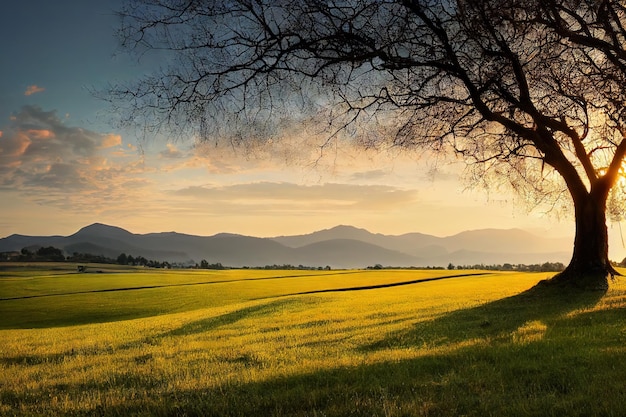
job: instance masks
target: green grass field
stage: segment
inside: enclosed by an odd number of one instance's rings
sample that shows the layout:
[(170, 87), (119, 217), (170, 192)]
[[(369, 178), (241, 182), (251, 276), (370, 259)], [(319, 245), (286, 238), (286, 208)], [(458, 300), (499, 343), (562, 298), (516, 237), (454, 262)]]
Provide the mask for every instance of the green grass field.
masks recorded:
[(626, 408), (626, 281), (620, 277), (606, 294), (554, 290), (526, 291), (551, 274), (500, 273), (473, 271), (259, 271), (255, 270), (201, 271), (109, 270), (78, 275), (72, 265), (54, 270), (40, 265), (0, 269), (0, 415), (153, 416), (546, 416), (620, 416)]

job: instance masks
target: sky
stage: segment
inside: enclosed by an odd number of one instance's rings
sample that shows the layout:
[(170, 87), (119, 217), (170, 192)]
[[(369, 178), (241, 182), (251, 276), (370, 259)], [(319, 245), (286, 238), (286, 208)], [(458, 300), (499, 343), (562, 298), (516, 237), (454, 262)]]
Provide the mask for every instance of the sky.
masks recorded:
[[(511, 196), (469, 188), (459, 177), (459, 163), (441, 164), (435, 172), (431, 161), (412, 155), (367, 152), (347, 147), (327, 150), (321, 158), (315, 147), (305, 150), (284, 144), (268, 149), (247, 150), (194, 145), (193, 138), (144, 137), (137, 129), (120, 129), (108, 104), (94, 94), (113, 82), (134, 79), (160, 65), (120, 53), (114, 34), (118, 21), (113, 12), (124, 0), (24, 0), (3, 3), (0, 19), (0, 238), (15, 233), (29, 235), (68, 235), (91, 223), (98, 222), (122, 227), (134, 233), (166, 232), (171, 231), (206, 236), (226, 232), (263, 237), (309, 233), (339, 225), (351, 225), (382, 234), (425, 233), (444, 237), (468, 230), (490, 228), (521, 228), (547, 236), (573, 236), (573, 219), (567, 215), (547, 214), (540, 209), (532, 211)], [(619, 224), (610, 224), (611, 258), (620, 260), (626, 255)]]

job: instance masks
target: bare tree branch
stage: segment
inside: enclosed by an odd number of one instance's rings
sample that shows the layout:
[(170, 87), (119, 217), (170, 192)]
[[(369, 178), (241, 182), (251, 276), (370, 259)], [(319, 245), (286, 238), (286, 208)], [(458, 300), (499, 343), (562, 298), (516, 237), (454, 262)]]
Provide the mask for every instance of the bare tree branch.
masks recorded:
[[(328, 129), (320, 149), (345, 138), (366, 145), (427, 149), (431, 152), (455, 152), (471, 164), (483, 165), (522, 194), (528, 191), (538, 194), (537, 201), (563, 192), (553, 192), (555, 184), (565, 185), (575, 208), (577, 233), (571, 271), (596, 268), (613, 273), (606, 258), (606, 199), (622, 171), (626, 148), (623, 128), (626, 124), (626, 6), (619, 0), (328, 0), (226, 0), (222, 2), (191, 0), (130, 0), (121, 14), (120, 44), (138, 54), (165, 50), (171, 59), (160, 71), (133, 84), (112, 86), (110, 94), (130, 123), (143, 122), (150, 127), (188, 131), (207, 140), (228, 140), (240, 143), (277, 137), (285, 123), (307, 124), (327, 113)], [(584, 239), (600, 229), (588, 245)]]

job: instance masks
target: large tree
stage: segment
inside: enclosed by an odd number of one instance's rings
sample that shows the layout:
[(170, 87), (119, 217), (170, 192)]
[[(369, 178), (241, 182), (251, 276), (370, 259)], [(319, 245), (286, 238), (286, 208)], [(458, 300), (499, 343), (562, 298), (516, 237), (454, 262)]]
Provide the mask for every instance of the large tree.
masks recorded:
[(568, 267), (551, 281), (589, 288), (606, 288), (608, 277), (616, 273), (608, 261), (607, 202), (623, 171), (623, 161), (626, 151), (624, 101), (626, 94), (626, 8), (621, 0), (204, 0), (130, 0), (122, 12), (121, 45), (138, 53), (165, 49), (168, 60), (161, 69), (129, 85), (114, 85), (111, 90), (114, 100), (125, 107), (127, 121), (178, 129), (192, 128), (201, 138), (240, 140), (276, 135), (284, 124), (302, 122), (323, 113), (330, 117), (326, 139), (342, 134), (366, 145), (385, 143), (402, 148), (422, 148), (430, 153), (453, 152), (463, 156), (480, 179), (503, 178), (522, 193), (532, 189), (536, 195), (547, 195), (548, 190), (567, 190), (574, 209), (576, 228), (573, 256)]

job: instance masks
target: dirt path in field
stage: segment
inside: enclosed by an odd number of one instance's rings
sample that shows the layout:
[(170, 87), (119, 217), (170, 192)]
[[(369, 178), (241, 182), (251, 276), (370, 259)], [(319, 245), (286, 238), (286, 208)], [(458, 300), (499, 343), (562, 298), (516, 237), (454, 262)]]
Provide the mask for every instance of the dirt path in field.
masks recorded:
[(208, 281), (183, 283), (150, 285), (126, 287), (99, 289), (81, 291), (38, 294), (10, 297), (0, 297), (0, 301), (18, 300), (60, 296), (88, 294), (124, 291), (129, 291), (164, 288), (180, 287), (206, 285), (230, 283), (249, 281), (257, 281), (296, 278), (301, 278), (322, 276), (341, 275), (363, 273), (363, 271), (357, 270), (352, 271), (342, 271), (320, 274), (302, 274), (286, 275), (252, 278), (242, 278), (230, 280)]
[[(457, 278), (460, 278), (474, 276), (481, 276), (492, 275), (492, 272), (483, 272), (479, 273), (469, 273), (463, 274), (442, 276), (438, 277), (422, 278), (413, 280), (381, 284), (368, 285), (364, 286), (348, 287), (314, 290), (284, 294), (275, 297), (284, 297), (298, 295), (308, 295), (322, 293), (340, 292), (357, 291), (377, 289), (388, 288), (408, 285), (434, 281)], [(274, 297), (266, 297), (269, 298), (276, 298)]]

